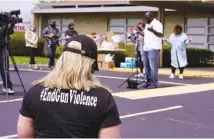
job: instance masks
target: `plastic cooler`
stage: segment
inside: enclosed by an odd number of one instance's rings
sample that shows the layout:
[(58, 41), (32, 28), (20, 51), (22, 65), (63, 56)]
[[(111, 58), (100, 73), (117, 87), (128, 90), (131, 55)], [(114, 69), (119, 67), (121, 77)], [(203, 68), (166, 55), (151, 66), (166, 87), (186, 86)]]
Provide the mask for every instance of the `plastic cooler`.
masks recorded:
[(126, 57), (125, 59), (125, 63), (137, 64), (136, 63), (136, 58), (132, 57)]
[(122, 62), (121, 64), (120, 62), (120, 68), (136, 68), (136, 64), (134, 62), (133, 64), (131, 63)]

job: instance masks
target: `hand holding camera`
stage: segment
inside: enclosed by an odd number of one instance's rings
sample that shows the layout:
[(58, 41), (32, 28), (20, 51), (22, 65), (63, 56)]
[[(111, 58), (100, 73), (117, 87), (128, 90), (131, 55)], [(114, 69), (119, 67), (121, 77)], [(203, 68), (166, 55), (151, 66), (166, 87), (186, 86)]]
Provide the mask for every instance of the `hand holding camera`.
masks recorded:
[(51, 38), (55, 36), (53, 33), (50, 33), (49, 36), (49, 38)]

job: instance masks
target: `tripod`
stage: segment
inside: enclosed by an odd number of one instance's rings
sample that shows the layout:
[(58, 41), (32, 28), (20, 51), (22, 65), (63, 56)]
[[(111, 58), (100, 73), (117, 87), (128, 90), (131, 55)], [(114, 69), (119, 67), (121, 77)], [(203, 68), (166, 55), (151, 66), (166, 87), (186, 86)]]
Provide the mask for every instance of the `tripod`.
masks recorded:
[(10, 36), (8, 35), (10, 35), (8, 30), (8, 26), (6, 29), (6, 33), (4, 38), (4, 42), (3, 46), (2, 51), (3, 68), (5, 76), (4, 78), (5, 80), (5, 86), (7, 98), (8, 101), (8, 94), (9, 96), (8, 89), (7, 91), (9, 84), (8, 86), (9, 70), (9, 55), (10, 57), (12, 62), (15, 70), (16, 71), (20, 81), (23, 89), (25, 94), (26, 92), (24, 86), (19, 73), (16, 63), (12, 54), (11, 53), (10, 46), (11, 48)]
[[(137, 68), (135, 72), (131, 75), (120, 85), (117, 87), (119, 88), (124, 84), (127, 82), (128, 83), (128, 87), (126, 88), (137, 89), (137, 86), (147, 81), (144, 79), (146, 78), (142, 77), (141, 78), (139, 82), (139, 77), (135, 75), (139, 75), (138, 66), (137, 67)], [(139, 65), (140, 63), (138, 56), (138, 55), (137, 51), (140, 46), (139, 38), (139, 34), (137, 34), (137, 36), (135, 38), (136, 43), (136, 47), (135, 49), (136, 53), (135, 55), (137, 62), (136, 60), (136, 65)], [(135, 80), (130, 79), (134, 76), (135, 76)], [(132, 61), (132, 66), (133, 64), (133, 59)]]

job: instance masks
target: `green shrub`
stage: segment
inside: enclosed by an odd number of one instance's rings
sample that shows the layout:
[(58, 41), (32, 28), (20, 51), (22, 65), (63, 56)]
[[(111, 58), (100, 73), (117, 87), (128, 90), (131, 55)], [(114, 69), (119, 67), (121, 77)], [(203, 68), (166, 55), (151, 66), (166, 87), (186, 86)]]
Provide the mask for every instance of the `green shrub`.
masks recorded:
[[(187, 53), (188, 63), (189, 63), (188, 67), (209, 67), (214, 66), (214, 52), (205, 49), (193, 48), (189, 47), (188, 49), (187, 47)], [(135, 51), (134, 46), (129, 45), (127, 46), (126, 47), (126, 51), (122, 53), (122, 52), (116, 54), (115, 57), (115, 66), (118, 67), (120, 66), (120, 63), (125, 61), (125, 57), (130, 57), (134, 56), (135, 53), (132, 52)], [(170, 67), (171, 65), (171, 57), (170, 53), (171, 49), (171, 46), (167, 45), (164, 45), (163, 48), (163, 67)]]
[[(25, 44), (24, 32), (15, 32), (15, 33), (11, 35), (11, 39), (12, 45), (11, 49), (12, 55), (17, 56), (28, 56), (28, 54)], [(38, 43), (38, 49), (35, 50), (35, 56), (44, 56), (44, 40), (43, 38), (39, 38)]]
[[(24, 32), (15, 32), (15, 33), (11, 35), (12, 48), (11, 49), (12, 55), (17, 56), (29, 56), (29, 55), (26, 48), (25, 43)], [(38, 43), (38, 47), (39, 48), (35, 49), (35, 56), (40, 56), (42, 57), (47, 56), (47, 53), (44, 46), (44, 40), (45, 42), (44, 38), (39, 38)], [(61, 55), (63, 48), (64, 47), (61, 46), (57, 47), (56, 53), (56, 57), (59, 57)]]
[[(214, 52), (210, 51), (206, 49), (202, 49), (189, 47), (187, 49), (187, 53), (188, 67), (210, 67), (214, 66)], [(169, 45), (165, 45), (163, 48), (163, 67), (170, 67), (171, 65), (171, 54), (170, 56), (171, 47)]]
[[(210, 51), (205, 49), (193, 48), (188, 47), (187, 50), (188, 63), (189, 63), (188, 67), (204, 67), (213, 66), (214, 64), (214, 53)], [(28, 56), (28, 53), (26, 49), (25, 44), (24, 33), (22, 32), (16, 32), (12, 35), (11, 36), (12, 45), (11, 52), (12, 50), (12, 55), (17, 56)], [(125, 57), (133, 57), (135, 54), (135, 47), (131, 45), (127, 45), (126, 47), (126, 51), (124, 52), (117, 52), (115, 55), (115, 63), (116, 67), (119, 67), (121, 62), (123, 62), (125, 61)], [(164, 45), (163, 48), (163, 67), (170, 67), (170, 62), (171, 64), (170, 57), (171, 57), (170, 54), (171, 46), (167, 45)], [(44, 40), (43, 38), (39, 38), (38, 45), (38, 49), (36, 49), (35, 54), (35, 56), (39, 56), (43, 57), (48, 55), (47, 54), (44, 45)], [(58, 46), (56, 52), (56, 58), (57, 58), (61, 55), (63, 48), (63, 46)]]

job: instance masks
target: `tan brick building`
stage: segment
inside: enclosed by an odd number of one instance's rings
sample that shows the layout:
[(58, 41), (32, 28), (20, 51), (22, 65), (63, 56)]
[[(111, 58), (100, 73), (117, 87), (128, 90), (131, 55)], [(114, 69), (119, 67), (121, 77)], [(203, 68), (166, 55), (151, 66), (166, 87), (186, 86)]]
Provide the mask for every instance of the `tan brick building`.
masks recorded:
[[(214, 50), (214, 10), (208, 11), (208, 8), (203, 5), (204, 9), (200, 4), (201, 9), (194, 7), (185, 7), (182, 2), (177, 4), (177, 8), (175, 3), (163, 8), (169, 8), (164, 10), (160, 4), (168, 5), (164, 2), (154, 3), (151, 1), (131, 1), (133, 0), (125, 1), (105, 1), (93, 0), (95, 1), (87, 0), (84, 1), (80, 0), (68, 2), (60, 2), (52, 4), (46, 5), (46, 8), (35, 9), (31, 12), (34, 14), (34, 23), (39, 27), (38, 31), (40, 35), (43, 28), (48, 25), (48, 21), (52, 20), (56, 20), (58, 27), (62, 33), (62, 38), (64, 37), (64, 33), (67, 27), (70, 22), (74, 22), (76, 26), (77, 31), (82, 34), (89, 34), (93, 32), (100, 33), (105, 35), (107, 31), (119, 32), (126, 42), (126, 32), (128, 32), (130, 26), (136, 25), (139, 21), (143, 20), (144, 12), (150, 11), (154, 12), (159, 20), (164, 24), (164, 35), (165, 37), (169, 36), (172, 31), (172, 29), (175, 24), (179, 24), (183, 26), (187, 34), (193, 38), (192, 46), (197, 47)], [(153, 7), (141, 6), (141, 4), (151, 6), (160, 6), (162, 10)], [(168, 10), (170, 9), (175, 9), (177, 10)]]

